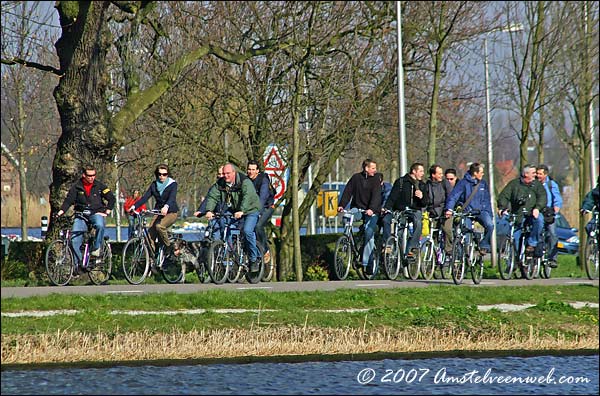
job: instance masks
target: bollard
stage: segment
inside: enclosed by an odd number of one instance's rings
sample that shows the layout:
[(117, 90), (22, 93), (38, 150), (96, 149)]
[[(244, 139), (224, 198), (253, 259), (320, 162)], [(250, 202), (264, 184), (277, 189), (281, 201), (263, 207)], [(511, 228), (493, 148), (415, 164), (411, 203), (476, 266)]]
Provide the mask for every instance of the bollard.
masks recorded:
[(44, 239), (48, 230), (48, 217), (46, 216), (42, 216), (41, 219), (41, 237)]

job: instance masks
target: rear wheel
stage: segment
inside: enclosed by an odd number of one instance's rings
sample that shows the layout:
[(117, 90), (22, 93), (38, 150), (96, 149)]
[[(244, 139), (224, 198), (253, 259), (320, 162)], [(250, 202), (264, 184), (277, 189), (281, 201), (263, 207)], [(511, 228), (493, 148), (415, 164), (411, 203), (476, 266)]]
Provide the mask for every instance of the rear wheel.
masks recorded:
[(500, 275), (503, 280), (507, 280), (511, 279), (514, 267), (515, 259), (515, 252), (513, 243), (508, 239), (504, 241), (504, 242), (500, 248), (498, 264), (498, 268)]
[(122, 262), (123, 271), (126, 279), (130, 284), (139, 284), (143, 282), (147, 275), (149, 269), (150, 259), (147, 247), (141, 237), (137, 237), (129, 240), (123, 249)]
[(538, 264), (539, 258), (527, 255), (524, 259), (524, 264), (522, 268), (522, 273), (524, 277), (528, 280), (530, 280), (534, 278)]
[(263, 256), (264, 270), (262, 280), (264, 282), (270, 282), (273, 277), (275, 273), (275, 261), (274, 257), (271, 257), (271, 253), (269, 249)]
[(340, 280), (344, 280), (348, 275), (350, 268), (352, 260), (352, 251), (351, 244), (349, 239), (345, 234), (337, 240), (335, 248), (334, 259), (334, 272), (336, 279)]
[(599, 260), (599, 256), (597, 235), (593, 235), (589, 236), (586, 244), (585, 253), (585, 267), (588, 278), (592, 280), (598, 279)]
[(472, 279), (475, 284), (480, 284), (483, 276), (483, 257), (477, 252), (473, 251), (472, 253), (470, 265)]
[(394, 280), (398, 277), (400, 268), (400, 257), (395, 237), (391, 236), (387, 240), (384, 246), (383, 267), (386, 277), (391, 280)]
[(433, 242), (431, 240), (427, 240), (421, 247), (420, 252), (422, 262), (421, 265), (421, 273), (423, 278), (427, 280), (431, 280), (433, 276), (435, 270), (436, 264), (436, 252), (434, 248)]
[(90, 257), (91, 262), (89, 265), (90, 271), (88, 274), (91, 282), (98, 285), (106, 284), (109, 279), (111, 275), (112, 267), (112, 252), (109, 243), (105, 240), (103, 243), (102, 254), (101, 258), (97, 259)]
[(209, 275), (215, 284), (223, 284), (227, 278), (229, 267), (226, 263), (232, 260), (230, 253), (225, 248), (223, 241), (213, 241), (209, 249), (208, 258), (209, 268), (208, 266)]
[(408, 259), (407, 261), (407, 265), (408, 277), (412, 280), (417, 280), (419, 276), (421, 265), (421, 256), (418, 250), (417, 252), (413, 257)]
[(258, 271), (251, 272), (250, 263), (248, 263), (248, 270), (245, 275), (247, 281), (252, 284), (257, 284), (262, 279), (264, 272), (264, 262), (263, 260), (264, 256), (264, 252), (262, 246), (257, 246), (259, 251), (259, 255), (257, 258), (257, 263), (259, 267)]
[(195, 270), (196, 273), (201, 284), (202, 283), (206, 283), (210, 282), (210, 276), (208, 270), (208, 247), (203, 243), (199, 249), (198, 254), (197, 260), (198, 262), (198, 266)]
[(46, 251), (45, 258), (46, 272), (51, 283), (57, 286), (63, 286), (68, 284), (73, 274), (74, 264), (73, 254), (66, 244), (64, 240), (56, 240), (51, 242)]
[(465, 254), (463, 245), (461, 239), (456, 239), (453, 245), (453, 256), (452, 267), (451, 272), (453, 281), (457, 285), (461, 284), (464, 278), (465, 266)]

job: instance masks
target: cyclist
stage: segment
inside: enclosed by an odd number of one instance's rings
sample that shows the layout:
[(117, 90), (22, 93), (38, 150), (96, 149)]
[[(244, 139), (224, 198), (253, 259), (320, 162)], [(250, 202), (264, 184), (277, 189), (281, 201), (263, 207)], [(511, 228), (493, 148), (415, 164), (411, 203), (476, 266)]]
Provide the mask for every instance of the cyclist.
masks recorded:
[[(547, 200), (547, 205), (545, 209), (556, 216), (562, 207), (563, 201), (558, 185), (549, 175), (549, 170), (547, 165), (542, 164), (537, 166), (536, 171), (536, 178), (543, 185), (546, 192)], [(552, 220), (552, 223), (545, 222), (544, 226), (547, 232), (549, 241), (548, 252), (548, 265), (554, 268), (558, 267), (556, 257), (558, 253), (558, 249), (557, 245), (558, 239), (556, 232), (556, 222)]]
[(378, 215), (381, 209), (381, 178), (376, 175), (377, 171), (377, 166), (376, 162), (370, 159), (365, 159), (362, 164), (362, 171), (353, 175), (347, 183), (338, 205), (338, 212), (341, 212), (349, 203), (351, 208), (356, 208), (366, 210), (363, 214), (364, 218), (364, 246), (362, 260), (362, 264), (365, 268), (365, 273), (369, 274), (373, 273), (372, 265), (368, 265), (373, 262), (371, 255), (374, 249), (374, 238), (377, 227)]
[[(126, 213), (130, 213), (128, 216), (128, 239), (134, 238), (134, 227), (135, 217), (131, 213), (130, 209), (133, 204), (141, 197), (141, 192), (137, 189), (135, 189), (132, 196), (128, 197), (125, 201), (124, 205), (124, 209)], [(141, 210), (147, 210), (146, 205), (145, 204), (138, 208)]]
[(446, 200), (445, 211), (446, 218), (451, 218), (454, 208), (461, 205), (465, 211), (480, 211), (476, 219), (484, 228), (484, 234), (480, 246), (480, 255), (486, 255), (490, 248), (491, 235), (493, 231), (493, 215), (491, 207), (490, 191), (487, 182), (483, 180), (484, 170), (484, 165), (476, 162), (470, 165), (469, 169), (464, 178), (457, 182), (454, 188)]
[(177, 192), (178, 184), (171, 176), (168, 165), (164, 164), (159, 164), (155, 169), (154, 174), (156, 178), (151, 184), (143, 196), (130, 207), (130, 212), (134, 210), (147, 202), (150, 197), (153, 197), (155, 202), (154, 209), (159, 210), (161, 214), (153, 217), (149, 230), (150, 238), (153, 243), (158, 235), (159, 241), (166, 247), (165, 254), (178, 256), (180, 249), (174, 249), (169, 240), (167, 230), (172, 225), (175, 223), (178, 217)]
[[(213, 225), (213, 239), (222, 239), (222, 231), (225, 225), (225, 219), (223, 218), (210, 220), (217, 223)], [(206, 210), (207, 200), (205, 197), (198, 208), (193, 215), (197, 217), (205, 216)], [(216, 182), (223, 178), (223, 166), (219, 166), (216, 176)], [(214, 212), (219, 213), (223, 212), (221, 205), (218, 205)], [(207, 196), (212, 188), (217, 188), (215, 182), (209, 189)]]
[[(414, 209), (414, 211), (408, 215), (413, 224), (413, 232), (408, 241), (405, 254), (410, 258), (414, 258), (418, 253), (418, 245), (422, 230), (422, 214), (421, 210), (429, 204), (429, 199), (426, 193), (426, 186), (422, 179), (424, 175), (424, 164), (416, 162), (411, 165), (410, 172), (395, 181), (392, 188), (390, 195), (384, 207), (389, 211), (394, 211), (403, 210), (407, 208)], [(390, 236), (387, 232), (391, 229), (392, 213), (388, 212), (384, 217), (384, 241)]]
[[(56, 213), (59, 217), (73, 205), (76, 211), (90, 210), (92, 214), (89, 219), (96, 232), (94, 244), (91, 255), (98, 258), (101, 254), (101, 248), (104, 237), (105, 229), (105, 217), (110, 214), (114, 205), (116, 200), (114, 195), (106, 185), (96, 179), (96, 170), (93, 165), (87, 164), (83, 167), (82, 177), (71, 186), (63, 203), (60, 210)], [(82, 259), (81, 254), (81, 248), (83, 241), (83, 234), (87, 229), (87, 225), (83, 219), (75, 217), (72, 229), (73, 233), (72, 244), (79, 263)]]
[(237, 173), (232, 163), (229, 163), (223, 166), (223, 178), (218, 180), (215, 184), (215, 188), (211, 188), (207, 194), (206, 201), (206, 218), (210, 221), (214, 216), (214, 212), (217, 205), (222, 204), (226, 210), (233, 212), (235, 219), (241, 219), (240, 226), (245, 243), (245, 247), (249, 257), (250, 265), (250, 271), (257, 272), (260, 268), (257, 262), (259, 256), (259, 252), (257, 246), (255, 229), (258, 221), (261, 207), (260, 199), (251, 180), (244, 175)]
[[(600, 175), (597, 179), (597, 183), (595, 187), (586, 194), (583, 201), (581, 209), (581, 214), (585, 214), (587, 212), (591, 212), (595, 208), (596, 211), (600, 210)], [(588, 237), (592, 230), (595, 226), (595, 218), (593, 215), (592, 217), (585, 227)]]
[[(448, 193), (444, 182), (444, 173), (442, 168), (439, 164), (434, 164), (429, 169), (429, 179), (426, 183), (426, 189), (430, 205), (429, 207), (430, 214), (429, 212), (430, 218), (435, 217), (439, 217), (443, 215)], [(445, 236), (444, 248), (447, 254), (451, 253), (452, 249), (452, 242), (451, 238), (452, 232), (452, 220), (448, 218), (442, 220), (441, 217), (438, 221), (441, 223)]]
[(533, 255), (540, 240), (544, 225), (544, 218), (540, 214), (541, 210), (546, 207), (547, 199), (546, 191), (543, 186), (536, 178), (536, 167), (527, 163), (521, 170), (521, 176), (509, 182), (498, 196), (498, 212), (501, 217), (509, 207), (512, 212), (519, 215), (518, 220), (521, 221), (522, 208), (526, 208), (525, 220), (532, 223), (532, 230), (526, 241), (527, 246), (526, 251), (529, 255)]
[(444, 173), (444, 181), (443, 181), (447, 196), (451, 193), (456, 184), (460, 179), (458, 178), (456, 169), (452, 168), (448, 168)]
[(259, 164), (256, 160), (249, 160), (247, 166), (247, 176), (253, 183), (256, 192), (259, 196), (261, 204), (261, 208), (258, 221), (255, 230), (257, 241), (262, 246), (264, 253), (263, 259), (265, 263), (270, 263), (270, 256), (265, 229), (267, 223), (271, 217), (274, 211), (274, 193), (270, 187), (271, 183), (269, 175), (263, 171), (260, 171)]

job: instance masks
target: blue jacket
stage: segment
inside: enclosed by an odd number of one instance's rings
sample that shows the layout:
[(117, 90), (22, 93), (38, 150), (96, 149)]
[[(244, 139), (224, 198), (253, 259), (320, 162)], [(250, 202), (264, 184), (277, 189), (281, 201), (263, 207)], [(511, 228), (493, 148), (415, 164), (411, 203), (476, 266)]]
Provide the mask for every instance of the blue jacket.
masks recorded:
[[(459, 204), (463, 204), (468, 199), (472, 192), (474, 187), (477, 183), (477, 179), (474, 179), (470, 173), (466, 173), (464, 178), (459, 181), (451, 192), (446, 201), (445, 210), (454, 210), (455, 206)], [(488, 185), (485, 180), (480, 180), (478, 187), (478, 191), (471, 200), (466, 208), (462, 209), (467, 211), (478, 210), (482, 212), (486, 212), (492, 215), (490, 193)]]
[(547, 207), (555, 207), (562, 208), (563, 202), (559, 187), (557, 183), (548, 176), (543, 184), (546, 192), (547, 198)]

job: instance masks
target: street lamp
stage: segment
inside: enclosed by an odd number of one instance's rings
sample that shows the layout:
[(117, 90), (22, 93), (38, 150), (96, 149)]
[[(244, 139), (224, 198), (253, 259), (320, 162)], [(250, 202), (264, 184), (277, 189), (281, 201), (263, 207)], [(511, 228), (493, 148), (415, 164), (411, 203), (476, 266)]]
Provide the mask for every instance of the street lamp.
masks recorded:
[[(120, 186), (119, 182), (118, 161), (118, 151), (116, 151), (114, 159), (114, 163), (116, 171), (116, 181), (115, 185), (116, 191), (115, 190), (116, 199), (115, 204), (116, 226), (116, 234), (117, 242), (121, 242), (121, 217)], [(120, 150), (124, 150), (126, 148), (121, 145)]]
[(495, 190), (494, 173), (493, 150), (493, 144), (491, 124), (490, 91), (489, 86), (488, 57), (487, 37), (489, 33), (498, 32), (515, 32), (523, 30), (523, 26), (520, 24), (512, 24), (507, 26), (495, 29), (485, 32), (484, 41), (484, 59), (485, 81), (486, 103), (486, 124), (487, 146), (489, 185), (491, 200), (491, 204), (493, 216), (492, 220), (494, 225), (491, 238), (491, 252), (492, 267), (495, 268), (497, 263), (496, 218), (496, 207)]

